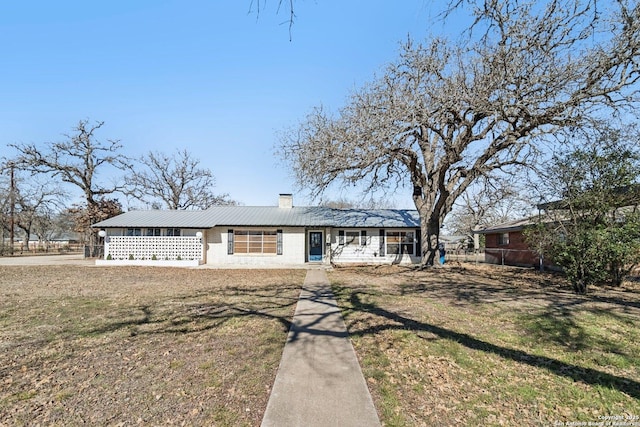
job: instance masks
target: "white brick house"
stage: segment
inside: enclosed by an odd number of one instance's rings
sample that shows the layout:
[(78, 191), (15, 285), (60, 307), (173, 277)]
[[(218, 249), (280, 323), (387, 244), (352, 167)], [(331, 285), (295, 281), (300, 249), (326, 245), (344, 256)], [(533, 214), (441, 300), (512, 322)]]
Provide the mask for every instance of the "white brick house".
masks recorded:
[(205, 264), (214, 266), (247, 265), (255, 266), (302, 265), (309, 263), (339, 264), (352, 263), (382, 264), (391, 263), (416, 263), (420, 261), (420, 229), (417, 211), (385, 209), (338, 209), (319, 207), (293, 207), (291, 194), (280, 195), (279, 206), (261, 207), (229, 206), (216, 206), (204, 211), (131, 211), (92, 225), (101, 230), (105, 246), (104, 259), (97, 262), (102, 265), (131, 264), (160, 265), (192, 265)]

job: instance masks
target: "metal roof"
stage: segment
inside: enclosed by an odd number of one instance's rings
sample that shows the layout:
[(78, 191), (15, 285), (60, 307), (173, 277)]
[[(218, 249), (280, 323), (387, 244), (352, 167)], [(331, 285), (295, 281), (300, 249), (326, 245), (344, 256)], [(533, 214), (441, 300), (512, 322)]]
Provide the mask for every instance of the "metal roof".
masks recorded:
[(319, 207), (295, 207), (289, 208), (271, 207), (215, 206), (203, 211), (152, 210), (146, 211), (131, 211), (97, 223), (92, 227), (101, 228), (130, 228), (134, 227), (183, 228), (211, 228), (215, 226), (284, 226), (361, 228), (370, 227), (405, 228), (409, 227), (414, 228), (420, 226), (418, 213), (414, 210), (398, 210), (388, 209), (380, 210), (358, 209), (338, 209)]
[(219, 206), (214, 206), (202, 212), (208, 219), (210, 226), (326, 226), (331, 224), (331, 216), (327, 209), (312, 207), (294, 207), (290, 208), (270, 207)]
[(202, 211), (157, 210), (130, 211), (97, 223), (92, 227), (110, 228), (129, 227), (144, 227), (201, 228), (208, 227), (207, 222), (202, 219)]
[(380, 210), (358, 209), (332, 209), (334, 217), (332, 226), (336, 227), (355, 228), (365, 228), (369, 227), (376, 228), (403, 228), (407, 227), (416, 228), (420, 228), (420, 220), (417, 210), (404, 210), (384, 209)]
[(526, 218), (514, 220), (506, 222), (474, 231), (474, 233), (479, 234), (489, 234), (498, 233), (521, 230), (528, 226), (536, 224), (540, 220), (532, 217), (533, 218)]

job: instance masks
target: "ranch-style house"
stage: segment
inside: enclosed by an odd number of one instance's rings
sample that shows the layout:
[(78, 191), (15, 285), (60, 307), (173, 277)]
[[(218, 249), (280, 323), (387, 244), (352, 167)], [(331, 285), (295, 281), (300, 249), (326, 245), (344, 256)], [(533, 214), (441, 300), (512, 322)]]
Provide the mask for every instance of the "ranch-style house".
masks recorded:
[(212, 266), (269, 266), (304, 265), (308, 263), (329, 264), (365, 263), (369, 264), (420, 263), (420, 224), (417, 210), (377, 209), (339, 209), (324, 207), (294, 207), (292, 194), (280, 194), (278, 206), (215, 206), (203, 211), (152, 210), (148, 211), (131, 211), (94, 224), (104, 241), (104, 257), (96, 262), (100, 265), (170, 265), (193, 266), (204, 264)]

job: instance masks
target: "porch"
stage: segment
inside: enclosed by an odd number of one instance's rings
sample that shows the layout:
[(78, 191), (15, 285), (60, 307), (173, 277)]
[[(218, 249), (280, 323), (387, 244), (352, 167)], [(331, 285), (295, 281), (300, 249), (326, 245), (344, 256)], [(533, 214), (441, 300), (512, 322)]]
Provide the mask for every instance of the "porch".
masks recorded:
[(196, 236), (104, 236), (104, 258), (96, 261), (96, 265), (134, 265), (157, 266), (197, 266), (204, 262), (204, 247), (201, 233), (196, 233)]

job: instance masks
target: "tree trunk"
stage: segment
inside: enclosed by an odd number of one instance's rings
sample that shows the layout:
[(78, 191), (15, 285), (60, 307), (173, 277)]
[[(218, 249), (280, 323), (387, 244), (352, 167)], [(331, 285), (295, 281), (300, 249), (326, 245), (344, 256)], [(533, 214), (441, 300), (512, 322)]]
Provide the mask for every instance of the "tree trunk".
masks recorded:
[(623, 263), (617, 262), (612, 262), (609, 271), (610, 271), (609, 278), (612, 286), (616, 286), (617, 287), (621, 286), (625, 276), (630, 273), (631, 269), (626, 269)]
[(574, 291), (579, 294), (583, 295), (587, 293), (587, 286), (584, 280), (585, 279), (578, 279), (574, 284)]
[(434, 266), (438, 259), (438, 249), (440, 225), (438, 220), (433, 218), (429, 212), (424, 213), (419, 211), (421, 227), (421, 255), (422, 259), (421, 262), (422, 266)]
[(586, 269), (584, 265), (580, 265), (578, 271), (578, 276), (573, 284), (575, 292), (583, 295), (587, 293), (587, 286)]

